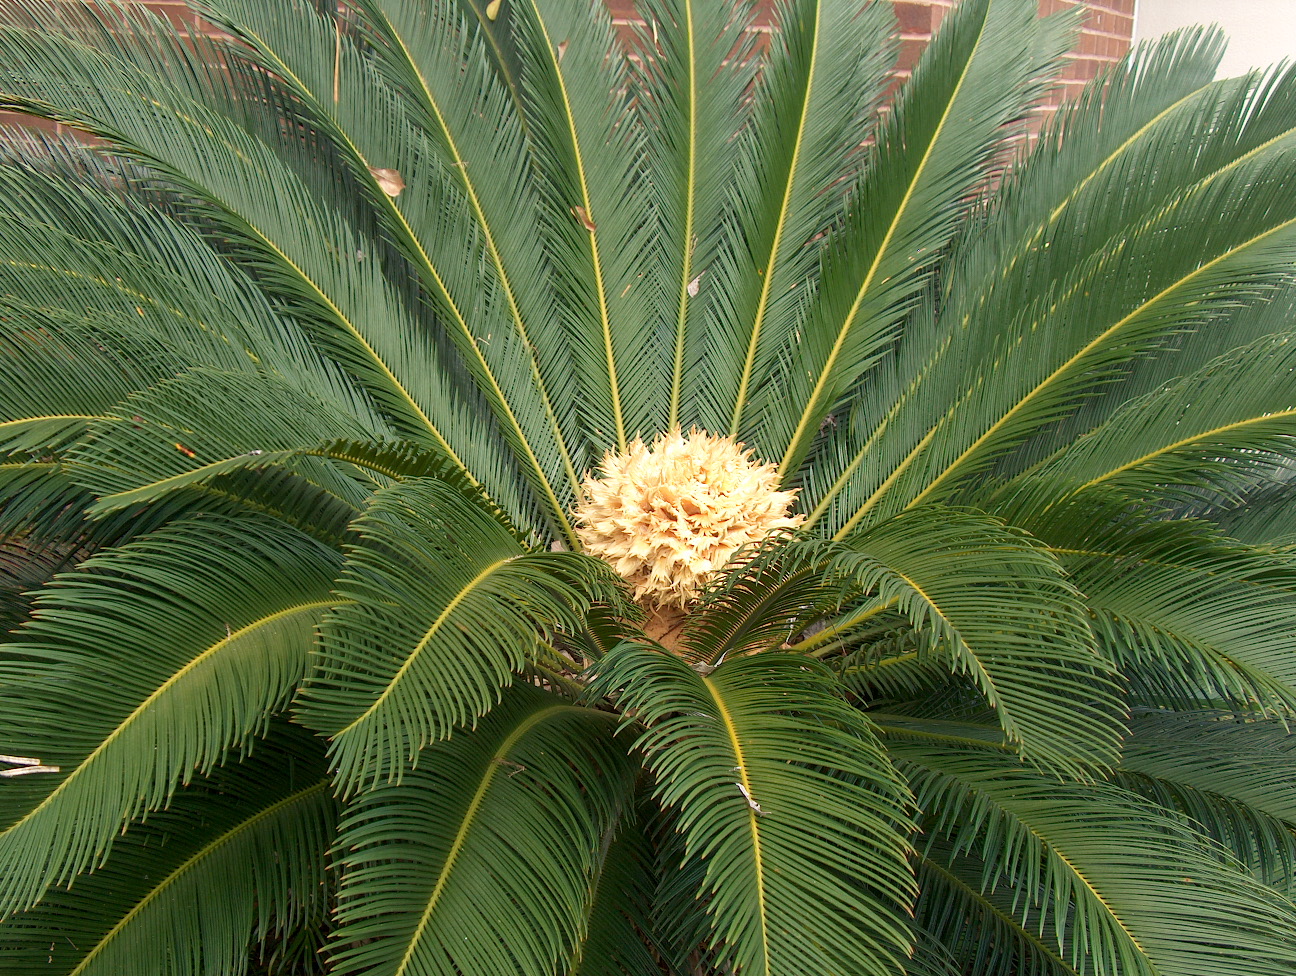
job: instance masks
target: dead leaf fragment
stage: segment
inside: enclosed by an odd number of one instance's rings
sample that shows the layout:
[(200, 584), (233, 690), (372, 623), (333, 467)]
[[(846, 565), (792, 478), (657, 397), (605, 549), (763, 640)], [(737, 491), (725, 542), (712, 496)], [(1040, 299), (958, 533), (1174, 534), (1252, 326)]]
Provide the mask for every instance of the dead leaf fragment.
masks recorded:
[(499, 13), (502, 4), (502, 0), (491, 0), (486, 9), (486, 15), (489, 21), (495, 21)]
[(381, 190), (392, 198), (398, 197), (406, 185), (400, 173), (394, 169), (369, 167), (370, 172), (377, 182)]
[(592, 233), (596, 231), (596, 226), (589, 216), (585, 208), (581, 206), (575, 206), (570, 209), (572, 213), (578, 220), (586, 230)]
[(694, 278), (687, 286), (687, 292), (690, 297), (695, 297), (698, 295), (700, 288), (700, 280), (701, 276), (700, 276)]
[(559, 65), (562, 61), (569, 42), (565, 40), (559, 42), (556, 48), (556, 59)]

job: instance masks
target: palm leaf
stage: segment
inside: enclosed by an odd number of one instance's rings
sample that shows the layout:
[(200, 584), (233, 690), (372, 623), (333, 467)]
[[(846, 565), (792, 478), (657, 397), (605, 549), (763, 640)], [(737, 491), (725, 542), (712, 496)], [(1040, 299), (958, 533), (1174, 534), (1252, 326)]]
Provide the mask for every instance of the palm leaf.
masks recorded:
[[(1110, 381), (1117, 384), (1138, 358), (1175, 345), (1183, 332), (1200, 332), (1199, 349), (1220, 353), (1212, 335), (1228, 335), (1227, 318), (1242, 303), (1253, 300), (1279, 280), (1267, 262), (1290, 241), (1291, 228), (1278, 205), (1282, 147), (1290, 136), (1295, 77), (1258, 75), (1189, 95), (1185, 88), (1210, 65), (1209, 39), (1174, 38), (1132, 59), (1114, 78), (1099, 81), (1065, 123), (1082, 137), (1042, 139), (1019, 180), (1012, 177), (987, 205), (987, 224), (973, 226), (944, 278), (943, 294), (910, 330), (910, 350), (884, 379), (883, 410), (865, 406), (852, 452), (840, 455), (835, 480), (826, 479), (815, 514), (835, 527), (879, 515), (920, 498), (942, 497), (1052, 424), (1064, 421)], [(1115, 84), (1115, 106), (1109, 121), (1103, 101), (1109, 81)], [(1276, 111), (1253, 113), (1248, 107), (1272, 100)], [(1096, 416), (1101, 417), (1122, 400), (1112, 395)], [(1222, 227), (1215, 215), (1224, 211), (1237, 215)], [(1144, 98), (1149, 109), (1129, 110), (1136, 98)], [(1068, 428), (1066, 443), (1088, 427)]]
[(1203, 972), (1228, 976), (1283, 973), (1296, 963), (1296, 946), (1289, 936), (1296, 907), (1253, 878), (1231, 857), (1191, 829), (1187, 822), (1111, 784), (1068, 784), (1036, 773), (1000, 753), (973, 748), (940, 750), (894, 743), (890, 749), (913, 784), (932, 840), (947, 839), (955, 853), (967, 852), (985, 862), (979, 890), (1011, 887), (1017, 916), (1048, 937), (1071, 967), (1096, 976), (1196, 976)]
[(427, 748), (400, 783), (381, 785), (355, 799), (343, 816), (337, 848), (341, 882), (331, 964), (338, 975), (407, 976), (414, 973), (450, 976), (550, 976), (561, 962), (572, 957), (587, 910), (602, 844), (630, 793), (633, 767), (612, 741), (608, 716), (519, 685), (473, 730)]
[(347, 604), (326, 619), (313, 672), (298, 704), (301, 721), (333, 738), (330, 753), (342, 792), (400, 779), (421, 748), (488, 712), (533, 654), (540, 638), (559, 629), (576, 630), (591, 601), (616, 599), (620, 590), (603, 564), (577, 553), (528, 551), (498, 514), (464, 487), (432, 479), (413, 479), (376, 493), (368, 510), (355, 526), (362, 540), (350, 548), (345, 572), (336, 588)]
[(41, 905), (0, 925), (0, 951), (4, 951), (6, 972), (18, 976), (59, 971), (74, 976), (110, 976), (127, 972), (144, 976), (198, 976), (215, 972), (239, 976), (248, 972), (252, 945), (267, 942), (325, 913), (328, 889), (323, 867), (337, 811), (324, 775), (322, 749), (305, 735), (282, 729), (268, 741), (258, 741), (251, 757), (216, 770), (179, 791), (166, 809), (129, 828), (117, 842), (106, 863), (68, 888), (51, 891)]
[(704, 278), (713, 321), (704, 332), (709, 351), (696, 410), (702, 426), (738, 437), (760, 437), (745, 415), (762, 379), (773, 369), (798, 319), (800, 304), (815, 286), (827, 233), (845, 212), (847, 188), (853, 185), (864, 157), (858, 148), (867, 142), (881, 116), (880, 102), (891, 77), (896, 47), (887, 35), (895, 27), (892, 5), (872, 2), (865, 7), (828, 0), (804, 0), (775, 7), (776, 30), (754, 87), (751, 124), (739, 135), (737, 170), (731, 182), (732, 212), (719, 245), (715, 263)]
[[(703, 898), (722, 961), (752, 974), (834, 971), (896, 973), (910, 939), (904, 920), (912, 890), (901, 833), (906, 798), (867, 721), (843, 702), (826, 668), (804, 659), (781, 655), (759, 655), (728, 662), (704, 677), (678, 658), (646, 647), (624, 644), (600, 662), (593, 693), (616, 693), (618, 704), (646, 726), (637, 744), (656, 779), (658, 801), (675, 810), (689, 860), (705, 863)], [(799, 920), (809, 912), (817, 918), (811, 937)]]
[(823, 420), (850, 386), (895, 339), (897, 323), (922, 289), (933, 262), (958, 230), (960, 217), (1001, 147), (1000, 141), (1037, 93), (1036, 78), (1051, 69), (1068, 45), (1068, 32), (1055, 21), (1037, 21), (1035, 12), (1022, 5), (994, 0), (971, 0), (953, 11), (922, 57), (879, 132), (851, 208), (825, 257), (820, 289), (800, 326), (800, 337), (788, 365), (765, 384), (755, 418), (768, 427), (761, 441), (781, 456), (780, 473), (790, 479), (812, 447)]
[(1098, 638), (1130, 683), (1137, 701), (1159, 707), (1201, 707), (1204, 702), (1233, 703), (1246, 711), (1256, 707), (1286, 716), (1296, 704), (1296, 675), (1291, 658), (1289, 637), (1293, 623), (1295, 580), (1289, 560), (1221, 537), (1206, 523), (1187, 521), (1156, 522), (1114, 513), (1111, 506), (1077, 505), (1055, 510), (1035, 523), (1085, 596)]
[[(517, 454), (519, 465), (547, 501), (548, 514), (570, 544), (575, 538), (565, 518), (579, 478), (566, 439), (574, 433), (573, 410), (566, 408), (560, 423), (549, 384), (563, 388), (571, 381), (532, 226), (536, 209), (520, 127), (507, 92), (497, 85), (478, 37), (450, 4), (420, 14), (411, 3), (366, 4), (364, 24), (383, 38), (372, 49), (389, 52), (387, 69), (400, 87), (389, 88), (336, 17), (323, 17), (303, 0), (285, 10), (237, 0), (221, 0), (198, 5), (214, 21), (254, 49), (257, 63), (278, 77), (300, 101), (303, 123), (325, 129), (367, 194), (391, 238), (438, 307), (451, 339)], [(397, 171), (403, 188), (387, 193), (378, 182), (382, 172)], [(499, 301), (482, 302), (482, 294), (499, 291)], [(483, 256), (494, 273), (483, 282)]]
[[(711, 282), (706, 280), (726, 211), (730, 175), (735, 163), (736, 141), (748, 118), (747, 96), (756, 70), (751, 35), (745, 31), (752, 21), (753, 9), (748, 3), (697, 4), (691, 0), (648, 0), (639, 11), (648, 24), (639, 34), (635, 103), (642, 109), (646, 143), (646, 175), (654, 192), (653, 211), (660, 223), (657, 255), (648, 260), (660, 267), (651, 276), (658, 316), (669, 325), (663, 336), (670, 345), (667, 429), (686, 429), (698, 420), (691, 411), (697, 386), (707, 371), (704, 333)], [(709, 296), (700, 295), (705, 280)]]
[(1292, 452), (1292, 417), (1296, 415), (1296, 391), (1289, 376), (1296, 361), (1296, 344), (1289, 335), (1280, 333), (1237, 348), (1204, 367), (1118, 409), (1105, 421), (1007, 486), (1003, 491), (1043, 494), (1052, 504), (1089, 491), (1113, 491), (1148, 504), (1161, 497), (1171, 504), (1189, 490), (1206, 488), (1224, 497), (1238, 494), (1240, 486), (1255, 480)]
[(86, 561), (76, 573), (61, 578), (42, 597), (34, 618), (8, 648), (0, 689), (4, 701), (1, 737), (8, 751), (38, 757), (62, 772), (23, 778), (6, 786), (0, 848), (0, 914), (31, 907), (47, 888), (101, 862), (119, 829), (137, 815), (164, 805), (178, 784), (215, 764), (227, 750), (263, 726), (268, 713), (284, 705), (306, 672), (314, 629), (325, 608), (335, 603), (328, 590), (341, 559), (317, 542), (270, 520), (245, 514), (241, 519), (195, 518)]
[(1273, 885), (1287, 885), (1296, 874), (1296, 792), (1289, 775), (1293, 745), (1291, 731), (1279, 722), (1208, 712), (1180, 713), (1140, 710), (1133, 715), (1120, 766), (1120, 785), (1191, 817), (1198, 828), (1228, 848), (1259, 877)]
[(954, 668), (968, 676), (993, 710), (1005, 734), (1026, 756), (1054, 769), (1070, 769), (1109, 762), (1115, 757), (1123, 713), (1109, 659), (1097, 652), (1077, 594), (1056, 559), (1029, 537), (987, 517), (938, 507), (923, 507), (854, 535), (834, 565), (838, 572), (851, 572), (865, 591), (875, 593), (878, 604), (895, 604), (927, 641), (951, 655)]
[(1238, 504), (1217, 507), (1204, 515), (1216, 523), (1226, 535), (1255, 546), (1288, 548), (1296, 542), (1296, 528), (1293, 524), (1293, 498), (1296, 488), (1286, 476), (1286, 472), (1281, 472), (1279, 476), (1262, 482), (1243, 495)]
[(353, 198), (339, 197), (335, 175), (323, 176), (305, 147), (265, 128), (264, 117), (248, 110), (265, 99), (267, 92), (230, 93), (234, 78), (213, 73), (220, 57), (207, 40), (188, 44), (155, 19), (126, 17), (121, 31), (107, 31), (95, 7), (65, 4), (54, 10), (22, 4), (10, 17), (17, 25), (0, 27), (0, 103), (68, 123), (108, 140), (118, 151), (149, 166), (189, 192), (190, 213), (221, 229), (227, 248), (258, 268), (261, 286), (291, 308), (322, 349), (358, 378), (406, 438), (446, 452), (463, 469), (490, 483), (492, 491), (517, 514), (530, 507), (519, 498), (498, 438), (480, 438), (480, 415), (469, 418), (463, 407), (476, 405), (475, 396), (458, 389), (427, 329), (373, 259), (378, 250), (347, 218)]
[[(962, 333), (982, 346), (976, 351), (961, 347), (952, 362), (980, 361), (977, 377), (994, 375), (996, 383), (973, 382), (943, 396), (947, 406), (887, 482), (846, 523), (858, 519), (889, 494), (906, 505), (947, 496), (957, 483), (973, 477), (1039, 429), (1066, 416), (1106, 378), (1184, 329), (1195, 329), (1268, 292), (1284, 279), (1283, 264), (1296, 245), (1296, 213), (1284, 189), (1286, 164), (1280, 154), (1256, 156), (1192, 190), (1132, 227), (1124, 227), (1090, 257), (1077, 260), (1060, 235), (1037, 249), (1018, 273), (1053, 282), (1047, 292), (1031, 300), (985, 301)], [(987, 321), (1015, 323), (1005, 330), (976, 324)], [(1218, 221), (1220, 212), (1230, 213), (1230, 221)]]
[[(381, 420), (326, 390), (304, 387), (276, 374), (233, 373), (193, 369), (128, 398), (92, 426), (87, 436), (68, 456), (69, 469), (77, 480), (99, 496), (91, 511), (97, 515), (160, 497), (166, 493), (242, 469), (260, 467), (298, 457), (334, 441), (382, 441), (385, 432)], [(359, 499), (339, 488), (345, 499), (354, 503)]]
[(594, 448), (624, 450), (636, 434), (663, 430), (669, 405), (663, 393), (669, 389), (667, 364), (650, 319), (642, 278), (650, 272), (640, 257), (653, 252), (656, 221), (650, 208), (651, 198), (641, 175), (643, 152), (639, 127), (628, 125), (626, 56), (615, 37), (606, 7), (575, 0), (527, 0), (513, 4), (514, 28), (525, 63), (526, 128), (533, 141), (536, 173), (545, 210), (540, 220), (553, 261), (559, 308), (567, 322), (588, 434)]
[(1080, 976), (1088, 970), (1084, 962), (1069, 963), (1034, 923), (1033, 912), (1023, 906), (1020, 890), (1000, 889), (985, 886), (986, 868), (983, 862), (965, 853), (957, 855), (948, 843), (930, 842), (916, 856), (916, 871), (921, 893), (915, 912), (921, 940), (929, 940), (935, 950), (953, 961), (946, 973), (959, 974), (974, 972), (979, 976)]
[(598, 852), (601, 860), (587, 907), (586, 930), (565, 971), (565, 976), (660, 976), (661, 968), (644, 940), (651, 927), (649, 917), (653, 893), (652, 852), (641, 818), (633, 810), (625, 810), (620, 823), (608, 827)]

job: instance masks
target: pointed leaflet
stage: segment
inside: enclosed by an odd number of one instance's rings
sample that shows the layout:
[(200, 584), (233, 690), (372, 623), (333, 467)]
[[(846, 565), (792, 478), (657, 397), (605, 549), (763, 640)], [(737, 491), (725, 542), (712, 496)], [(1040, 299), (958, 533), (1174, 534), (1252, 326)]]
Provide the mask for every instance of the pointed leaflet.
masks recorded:
[(1218, 507), (1208, 511), (1203, 515), (1218, 524), (1226, 535), (1255, 546), (1289, 549), (1296, 541), (1296, 486), (1290, 480), (1286, 471), (1279, 471), (1272, 480), (1262, 482), (1242, 497), (1240, 505)]
[(626, 55), (614, 33), (606, 7), (577, 0), (511, 0), (520, 50), (525, 60), (523, 80), (528, 110), (525, 121), (533, 145), (537, 179), (544, 210), (541, 227), (553, 259), (558, 306), (569, 333), (587, 431), (594, 449), (624, 450), (636, 434), (648, 435), (664, 428), (669, 406), (663, 397), (666, 357), (642, 279), (655, 271), (643, 259), (654, 251), (650, 192), (642, 175), (643, 138), (628, 113)]
[(336, 602), (328, 592), (341, 558), (317, 542), (278, 523), (249, 513), (235, 520), (211, 516), (178, 523), (119, 549), (95, 557), (45, 591), (34, 620), (4, 650), (0, 673), (0, 740), (6, 753), (35, 756), (62, 769), (58, 774), (25, 776), (5, 784), (0, 836), (0, 915), (31, 906), (47, 888), (97, 864), (122, 826), (137, 814), (163, 806), (177, 785), (215, 763), (228, 748), (263, 726), (267, 715), (286, 701), (304, 675), (316, 625), (324, 609)]
[(776, 381), (766, 382), (756, 416), (772, 427), (767, 444), (783, 454), (779, 470), (786, 479), (795, 474), (834, 403), (894, 339), (897, 324), (922, 288), (935, 260), (955, 233), (975, 191), (1000, 149), (1007, 127), (1021, 116), (1035, 93), (1035, 76), (1068, 46), (1055, 21), (1037, 21), (1035, 5), (1010, 0), (967, 0), (946, 17), (879, 133), (864, 174), (852, 193), (851, 207), (825, 256), (820, 287), (799, 329), (799, 340)]
[(646, 135), (646, 176), (654, 193), (653, 212), (660, 224), (656, 232), (657, 255), (645, 260), (657, 266), (647, 281), (671, 353), (667, 381), (659, 395), (669, 401), (666, 429), (688, 428), (699, 421), (690, 406), (709, 367), (701, 362), (708, 352), (702, 341), (714, 275), (709, 274), (734, 166), (738, 138), (748, 117), (747, 98), (755, 71), (752, 36), (744, 31), (752, 19), (752, 8), (745, 2), (694, 0), (648, 0), (637, 11), (648, 23), (638, 37), (635, 105)]
[[(304, 124), (326, 130), (376, 208), (374, 213), (440, 310), (446, 331), (516, 454), (520, 469), (546, 501), (555, 528), (574, 543), (564, 517), (579, 480), (548, 385), (562, 389), (571, 379), (534, 228), (537, 215), (521, 130), (508, 94), (495, 81), (483, 48), (451, 4), (415, 7), (407, 2), (363, 4), (362, 27), (382, 38), (368, 50), (358, 46), (351, 27), (299, 0), (285, 10), (243, 0), (212, 0), (199, 7), (221, 27), (254, 48), (253, 60), (280, 79), (298, 99)], [(391, 171), (401, 178), (398, 192), (388, 192), (375, 175)], [(569, 405), (560, 420), (575, 428)], [(386, 52), (376, 66), (371, 51)]]
[(247, 271), (229, 260), (197, 229), (171, 218), (154, 194), (139, 182), (139, 170), (121, 160), (93, 153), (83, 146), (69, 145), (26, 151), (21, 147), (0, 147), (0, 280), (6, 300), (19, 302), (67, 328), (104, 328), (106, 335), (132, 336), (141, 345), (116, 365), (119, 379), (168, 374), (172, 362), (191, 362), (229, 370), (256, 367), (323, 377), (336, 370), (325, 366), (296, 325), (276, 312)]
[(906, 791), (894, 775), (867, 719), (846, 704), (827, 669), (817, 663), (782, 655), (757, 655), (728, 662), (705, 678), (676, 656), (625, 643), (599, 662), (595, 690), (616, 696), (617, 703), (646, 727), (637, 744), (657, 781), (657, 799), (675, 810), (689, 860), (706, 864), (702, 892), (720, 958), (751, 976), (789, 976), (809, 972), (896, 973), (910, 941), (905, 918), (913, 890), (905, 859)]
[(333, 835), (336, 806), (324, 774), (322, 747), (300, 731), (280, 727), (268, 741), (256, 741), (251, 757), (225, 766), (179, 790), (167, 808), (130, 827), (115, 843), (107, 862), (66, 889), (51, 890), (40, 906), (0, 924), (0, 947), (7, 976), (34, 976), (55, 971), (72, 976), (117, 976), (148, 972), (179, 976), (245, 973), (258, 945), (324, 917), (327, 899), (325, 856)]
[(345, 812), (336, 849), (341, 878), (331, 971), (341, 976), (549, 976), (574, 952), (603, 841), (630, 795), (634, 768), (612, 736), (612, 715), (581, 707), (525, 685), (511, 688), (475, 729), (427, 747), (400, 783), (380, 785), (358, 797)]
[[(927, 422), (911, 418), (907, 436), (914, 445), (872, 495), (851, 513), (848, 525), (876, 509), (879, 513), (949, 494), (1044, 427), (1069, 415), (1107, 376), (1120, 374), (1127, 363), (1172, 340), (1178, 332), (1206, 327), (1285, 282), (1296, 244), (1296, 206), (1287, 190), (1296, 155), (1289, 152), (1257, 155), (1186, 191), (1149, 218), (1115, 230), (1117, 235), (1077, 262), (1066, 222), (1010, 278), (1009, 285), (991, 292), (961, 329), (950, 359), (966, 378), (956, 385), (932, 380), (941, 415)], [(1047, 290), (1021, 291), (1040, 280), (1050, 282)]]
[(619, 585), (604, 564), (578, 553), (527, 550), (491, 507), (468, 489), (432, 479), (413, 479), (378, 492), (355, 528), (363, 540), (350, 548), (337, 591), (348, 603), (325, 620), (313, 672), (298, 704), (302, 722), (332, 737), (330, 752), (342, 793), (401, 778), (422, 747), (488, 712), (532, 655), (539, 639), (559, 629), (575, 631), (590, 603), (618, 598)]
[(1277, 976), (1296, 966), (1296, 944), (1287, 936), (1296, 922), (1296, 907), (1246, 873), (1239, 863), (1177, 816), (1109, 783), (1072, 784), (1036, 772), (1007, 755), (975, 748), (932, 750), (929, 746), (894, 743), (889, 748), (915, 789), (930, 838), (948, 840), (956, 852), (966, 851), (986, 862), (981, 888), (1013, 888), (1019, 917), (1032, 917), (1035, 932), (1042, 932), (1072, 966), (1100, 976)]
[(1056, 503), (1090, 491), (1120, 493), (1145, 504), (1172, 503), (1205, 487), (1226, 496), (1236, 495), (1240, 487), (1264, 477), (1273, 464), (1292, 455), (1296, 424), (1296, 336), (1283, 334), (1264, 338), (1220, 357), (1200, 370), (1120, 407), (1105, 421), (1002, 490), (1040, 497), (1040, 504)]
[(1117, 753), (1123, 711), (1110, 661), (1096, 651), (1079, 593), (1067, 579), (1056, 558), (1031, 537), (986, 516), (926, 505), (852, 536), (845, 542), (851, 552), (834, 560), (836, 571), (851, 574), (881, 602), (894, 601), (927, 643), (947, 649), (959, 671), (967, 674), (992, 708), (1006, 735), (1025, 756), (1052, 770), (1074, 770), (1110, 763)]
[(189, 191), (184, 214), (221, 234), (229, 251), (257, 265), (260, 285), (306, 326), (314, 342), (359, 380), (404, 437), (445, 451), (519, 516), (529, 509), (501, 455), (500, 438), (480, 436), (481, 416), (464, 412), (474, 401), (446, 366), (419, 309), (411, 309), (375, 259), (374, 243), (356, 230), (349, 218), (358, 198), (320, 164), (327, 157), (265, 121), (271, 113), (252, 111), (268, 93), (230, 93), (231, 77), (213, 72), (221, 57), (200, 37), (189, 45), (155, 18), (131, 32), (106, 32), (86, 9), (60, 5), (57, 10), (35, 8), (0, 16), (0, 103), (67, 122), (110, 141), (117, 150), (162, 172)]
[(738, 137), (737, 173), (730, 179), (731, 212), (712, 267), (707, 272), (709, 318), (701, 324), (711, 351), (696, 408), (703, 427), (760, 445), (761, 429), (745, 413), (763, 377), (768, 376), (796, 323), (802, 303), (815, 287), (826, 233), (840, 218), (864, 155), (861, 150), (881, 116), (879, 104), (892, 79), (897, 46), (886, 37), (896, 27), (893, 4), (875, 1), (865, 6), (837, 0), (796, 0), (777, 9), (778, 21), (753, 91), (752, 121)]

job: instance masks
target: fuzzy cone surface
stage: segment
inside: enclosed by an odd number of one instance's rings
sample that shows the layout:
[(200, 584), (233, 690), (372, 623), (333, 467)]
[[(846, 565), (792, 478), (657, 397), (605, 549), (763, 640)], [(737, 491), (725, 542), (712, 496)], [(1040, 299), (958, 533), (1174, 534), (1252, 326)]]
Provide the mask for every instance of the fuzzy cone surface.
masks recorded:
[(6, 130), (0, 140), (0, 840), (0, 973), (4, 976), (1287, 976), (1296, 971), (1296, 565), (1296, 317), (1296, 71), (1284, 67), (1215, 82), (1220, 35), (1187, 30), (1135, 50), (1026, 138), (1075, 38), (1078, 14), (1039, 19), (1034, 0), (962, 0), (899, 87), (891, 3), (785, 0), (769, 33), (749, 30), (755, 10), (727, 0), (643, 0), (646, 27), (623, 42), (603, 6), (580, 0), (192, 0), (219, 35), (188, 37), (133, 4), (0, 2), (0, 107), (62, 123), (75, 139)]

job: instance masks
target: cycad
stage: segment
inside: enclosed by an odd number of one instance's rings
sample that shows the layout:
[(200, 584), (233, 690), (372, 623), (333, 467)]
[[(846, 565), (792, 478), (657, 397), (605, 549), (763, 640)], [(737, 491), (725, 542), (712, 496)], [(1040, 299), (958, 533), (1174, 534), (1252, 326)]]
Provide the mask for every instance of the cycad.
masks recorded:
[(0, 662), (0, 973), (332, 974), (868, 976), (1276, 976), (1296, 969), (1296, 807), (1287, 724), (1296, 712), (1296, 611), (1291, 478), (1296, 392), (1290, 272), (1296, 253), (1296, 73), (1283, 69), (1212, 83), (1220, 39), (1188, 32), (1133, 53), (1029, 140), (1024, 129), (1070, 42), (1075, 18), (1037, 20), (1032, 0), (963, 0), (897, 93), (890, 4), (788, 0), (767, 47), (750, 42), (751, 8), (718, 0), (653, 0), (630, 58), (601, 6), (568, 0), (204, 0), (193, 5), (228, 36), (190, 39), (128, 8), (11, 0), (0, 15), (0, 105), (66, 123), (94, 139), (40, 144), (10, 131), (0, 170), (0, 385), (6, 622), (19, 621)]

